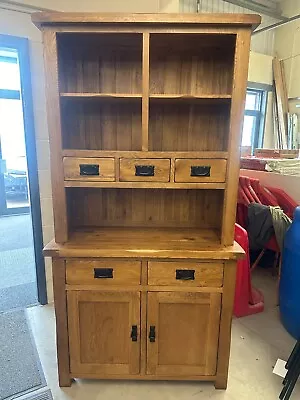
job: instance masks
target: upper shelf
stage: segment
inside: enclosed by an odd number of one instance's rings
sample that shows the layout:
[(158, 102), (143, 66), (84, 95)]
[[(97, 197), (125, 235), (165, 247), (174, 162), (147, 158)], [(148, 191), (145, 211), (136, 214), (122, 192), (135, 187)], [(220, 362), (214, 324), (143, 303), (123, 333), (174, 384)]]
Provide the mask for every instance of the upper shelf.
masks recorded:
[(109, 98), (124, 99), (138, 99), (142, 98), (142, 94), (128, 93), (103, 93), (83, 92), (64, 92), (60, 93), (60, 98), (79, 99), (101, 99), (106, 98), (111, 99)]

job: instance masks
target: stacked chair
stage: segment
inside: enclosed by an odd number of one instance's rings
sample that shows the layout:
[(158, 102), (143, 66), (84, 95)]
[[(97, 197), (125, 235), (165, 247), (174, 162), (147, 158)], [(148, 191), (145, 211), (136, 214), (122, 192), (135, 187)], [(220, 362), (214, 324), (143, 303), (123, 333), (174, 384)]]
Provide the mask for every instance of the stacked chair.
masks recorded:
[(246, 259), (238, 261), (234, 311), (235, 317), (241, 317), (264, 311), (264, 298), (262, 293), (258, 290), (252, 287), (251, 280), (251, 272), (256, 268), (267, 249), (275, 252), (275, 256), (273, 266), (274, 271), (280, 263), (280, 250), (275, 235), (273, 235), (251, 266), (250, 262), (248, 236), (246, 229), (247, 225), (248, 208), (249, 204), (253, 202), (269, 206), (280, 206), (287, 215), (292, 218), (295, 207), (297, 207), (297, 203), (281, 189), (270, 187), (265, 187), (261, 185), (258, 179), (240, 176), (239, 181), (238, 196), (237, 213), (235, 231), (235, 240), (239, 243), (246, 253)]

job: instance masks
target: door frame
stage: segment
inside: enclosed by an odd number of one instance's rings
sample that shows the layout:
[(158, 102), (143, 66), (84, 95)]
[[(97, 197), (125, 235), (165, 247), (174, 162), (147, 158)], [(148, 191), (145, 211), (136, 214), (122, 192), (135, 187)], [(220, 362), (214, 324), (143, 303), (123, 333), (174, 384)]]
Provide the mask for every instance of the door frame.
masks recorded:
[(29, 188), (31, 217), (33, 233), (34, 249), (36, 269), (38, 300), (40, 304), (44, 305), (48, 303), (47, 296), (45, 265), (43, 254), (43, 245), (42, 226), (40, 200), (37, 161), (35, 133), (33, 106), (30, 63), (29, 52), (29, 40), (25, 38), (8, 35), (0, 34), (0, 47), (9, 48), (17, 50), (19, 60), (23, 115), (27, 166)]

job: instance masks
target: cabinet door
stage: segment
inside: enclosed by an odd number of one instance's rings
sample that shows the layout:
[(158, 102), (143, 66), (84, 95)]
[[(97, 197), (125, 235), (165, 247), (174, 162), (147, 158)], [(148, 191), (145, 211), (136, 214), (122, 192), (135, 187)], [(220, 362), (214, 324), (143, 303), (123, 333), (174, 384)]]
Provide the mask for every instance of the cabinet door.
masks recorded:
[(217, 293), (198, 293), (152, 292), (148, 294), (148, 308), (147, 327), (148, 331), (147, 346), (147, 373), (152, 375), (173, 375), (184, 376), (215, 375), (216, 369), (220, 315), (221, 294)]
[(69, 291), (67, 295), (68, 303), (68, 319), (71, 374), (80, 376), (80, 374), (139, 374), (140, 347), (140, 293), (136, 292), (114, 292), (82, 291)]

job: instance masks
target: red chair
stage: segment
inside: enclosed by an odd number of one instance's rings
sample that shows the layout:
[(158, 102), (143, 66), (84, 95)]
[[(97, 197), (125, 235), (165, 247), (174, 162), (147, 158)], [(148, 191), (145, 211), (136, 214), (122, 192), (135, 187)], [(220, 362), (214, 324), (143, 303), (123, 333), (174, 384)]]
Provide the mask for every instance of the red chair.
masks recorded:
[(235, 223), (235, 241), (242, 247), (246, 254), (246, 258), (238, 261), (237, 265), (236, 286), (235, 292), (234, 311), (234, 315), (237, 317), (241, 317), (261, 312), (264, 310), (264, 298), (262, 293), (258, 290), (252, 287), (251, 282), (250, 263), (249, 248), (248, 235), (246, 230), (239, 225)]

